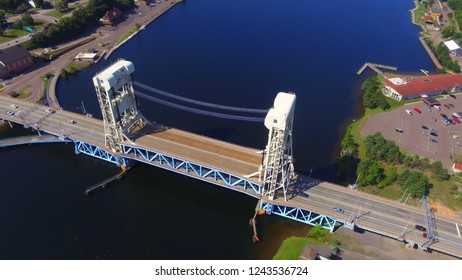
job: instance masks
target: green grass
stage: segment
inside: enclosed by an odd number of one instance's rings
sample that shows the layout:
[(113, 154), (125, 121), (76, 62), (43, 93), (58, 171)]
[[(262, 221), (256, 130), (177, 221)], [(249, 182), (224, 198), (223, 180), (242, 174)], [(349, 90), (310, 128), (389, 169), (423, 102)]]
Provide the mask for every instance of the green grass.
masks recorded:
[(62, 13), (60, 11), (54, 10), (50, 12), (46, 13), (46, 15), (54, 17), (58, 19), (62, 18), (64, 15), (68, 13), (73, 11), (75, 8), (76, 7), (71, 7), (69, 8), (65, 11)]
[(418, 1), (418, 6), (416, 10), (414, 12), (415, 21), (417, 24), (421, 24), (424, 25), (424, 22), (422, 18), (424, 17), (424, 13), (426, 9), (425, 10), (425, 5), (424, 5), (419, 2)]
[(49, 54), (50, 55), (57, 56), (71, 49), (87, 43), (97, 38), (95, 36), (91, 36), (86, 38), (85, 38), (75, 43), (59, 49), (51, 51)]
[(136, 24), (132, 29), (122, 35), (117, 42), (116, 45), (117, 46), (130, 36), (135, 33), (139, 31), (141, 27), (139, 24)]
[(19, 99), (24, 99), (29, 97), (33, 94), (30, 92), (26, 90), (28, 89), (23, 89), (16, 91), (17, 96), (15, 97)]
[(283, 241), (277, 253), (273, 258), (273, 260), (298, 260), (301, 253), (305, 245), (310, 244), (323, 244), (323, 243), (314, 239), (306, 237), (296, 237), (292, 236)]
[[(28, 32), (23, 30), (17, 29), (11, 29), (13, 30), (9, 30), (6, 32), (1, 36), (0, 37), (0, 43), (3, 43), (16, 40), (18, 38), (23, 37), (31, 33)], [(40, 30), (46, 23), (47, 22), (36, 20), (33, 26), (35, 30)]]

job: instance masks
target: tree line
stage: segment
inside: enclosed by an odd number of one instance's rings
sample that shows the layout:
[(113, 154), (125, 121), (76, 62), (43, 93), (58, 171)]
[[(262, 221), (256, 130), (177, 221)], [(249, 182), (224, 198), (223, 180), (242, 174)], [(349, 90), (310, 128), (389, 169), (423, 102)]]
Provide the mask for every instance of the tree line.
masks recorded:
[(81, 35), (86, 32), (91, 30), (94, 26), (98, 24), (99, 19), (103, 16), (105, 12), (115, 7), (124, 10), (128, 10), (134, 6), (134, 0), (90, 0), (87, 5), (74, 11), (72, 16), (62, 18), (57, 24), (53, 24), (42, 31), (35, 34), (25, 45), (29, 49), (41, 48), (67, 41)]

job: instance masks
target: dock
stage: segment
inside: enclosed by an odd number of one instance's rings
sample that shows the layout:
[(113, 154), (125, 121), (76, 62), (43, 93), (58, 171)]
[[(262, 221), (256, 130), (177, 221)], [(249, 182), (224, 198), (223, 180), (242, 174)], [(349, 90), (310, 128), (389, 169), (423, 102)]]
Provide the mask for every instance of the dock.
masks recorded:
[(383, 71), (379, 69), (379, 68), (395, 71), (397, 70), (397, 67), (384, 65), (383, 64), (379, 64), (368, 62), (366, 62), (358, 71), (356, 74), (359, 75), (361, 75), (366, 68), (368, 67), (372, 70), (378, 74), (383, 74)]
[(430, 57), (432, 61), (438, 69), (442, 69), (444, 68), (438, 60), (433, 52), (427, 43), (424, 37), (419, 37), (419, 40), (426, 51), (427, 53)]
[(84, 193), (85, 193), (85, 196), (89, 196), (91, 193), (93, 191), (99, 188), (105, 188), (106, 186), (114, 181), (119, 180), (123, 177), (130, 168), (128, 166), (126, 169), (125, 167), (122, 171), (115, 175), (90, 187), (87, 188)]

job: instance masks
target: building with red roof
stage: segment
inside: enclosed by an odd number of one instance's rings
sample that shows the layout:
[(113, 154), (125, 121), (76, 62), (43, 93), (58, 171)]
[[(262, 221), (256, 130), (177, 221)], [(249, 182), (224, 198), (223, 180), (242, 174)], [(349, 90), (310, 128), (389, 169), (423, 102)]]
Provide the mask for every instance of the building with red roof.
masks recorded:
[(123, 13), (122, 11), (117, 8), (113, 8), (112, 10), (107, 11), (103, 17), (99, 20), (102, 24), (106, 25), (110, 25), (114, 24), (117, 20), (119, 20)]
[(453, 170), (455, 173), (462, 172), (462, 164), (458, 163), (456, 163), (454, 162), (453, 166)]
[(405, 78), (398, 77), (394, 78), (385, 78), (384, 81), (383, 93), (388, 97), (401, 101), (402, 100), (407, 100), (419, 98), (423, 95), (431, 96), (440, 95), (446, 93), (450, 93), (457, 92), (462, 90), (462, 74), (456, 74), (452, 75), (434, 75), (421, 77)]

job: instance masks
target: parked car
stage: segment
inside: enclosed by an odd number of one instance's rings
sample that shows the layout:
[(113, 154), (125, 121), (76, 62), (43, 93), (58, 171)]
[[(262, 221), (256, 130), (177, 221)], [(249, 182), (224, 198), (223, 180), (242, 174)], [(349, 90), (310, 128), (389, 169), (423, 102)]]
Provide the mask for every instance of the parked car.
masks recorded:
[(421, 131), (421, 135), (425, 136), (429, 136), (428, 132), (424, 132), (426, 131), (422, 132)]
[(452, 116), (456, 118), (460, 118), (460, 115), (457, 113), (452, 113)]
[(46, 109), (45, 112), (49, 114), (51, 114), (55, 112), (53, 109)]
[(446, 126), (450, 124), (448, 120), (446, 119), (442, 119), (442, 121), (441, 119), (442, 123), (446, 125)]
[(454, 122), (460, 124), (461, 123), (459, 119), (455, 117), (453, 119)]
[(441, 110), (440, 106), (436, 105), (434, 107), (436, 110), (441, 111)]
[(340, 213), (344, 213), (345, 211), (343, 209), (336, 207), (334, 207), (333, 210)]
[(430, 132), (430, 135), (436, 137), (438, 137), (438, 134), (435, 132)]
[(423, 125), (422, 124), (421, 128), (427, 130), (429, 129), (427, 126)]
[(74, 124), (76, 123), (76, 121), (72, 119), (67, 121), (69, 122), (67, 123)]
[(15, 114), (15, 113), (10, 111), (7, 111), (6, 114), (10, 116), (16, 115)]
[(405, 111), (408, 115), (412, 116), (412, 112), (409, 110), (405, 110)]
[(454, 99), (456, 99), (456, 96), (452, 94), (449, 94), (450, 97)]
[(426, 107), (429, 112), (431, 112), (431, 108), (432, 107), (428, 106)]
[(433, 143), (437, 143), (437, 140), (435, 139), (431, 139), (433, 138), (429, 139), (429, 141)]
[(448, 116), (446, 114), (442, 113), (440, 114), (441, 116), (442, 117), (445, 119), (448, 119)]
[(401, 128), (395, 128), (395, 131), (401, 133), (403, 133), (405, 131)]
[(450, 108), (454, 108), (454, 104), (449, 103), (448, 105)]
[(444, 107), (448, 109), (450, 109), (450, 108), (447, 104), (443, 104)]
[(413, 108), (414, 111), (420, 114), (422, 112), (417, 108)]
[(18, 108), (18, 105), (14, 104), (11, 104), (10, 107), (13, 108)]
[(419, 225), (415, 225), (415, 229), (422, 231), (424, 231), (425, 233), (426, 229), (424, 226)]

